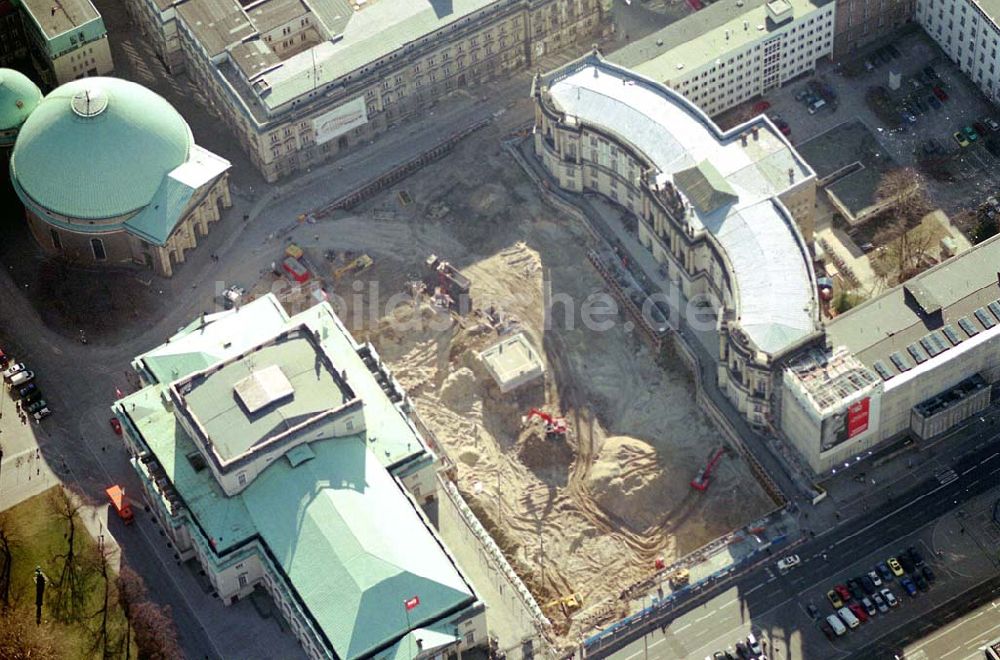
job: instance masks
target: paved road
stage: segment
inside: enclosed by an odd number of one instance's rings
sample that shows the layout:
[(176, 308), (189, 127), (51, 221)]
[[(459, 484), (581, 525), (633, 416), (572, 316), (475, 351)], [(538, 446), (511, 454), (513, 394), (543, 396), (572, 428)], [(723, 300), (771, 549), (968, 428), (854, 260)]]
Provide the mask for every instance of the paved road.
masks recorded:
[[(968, 553), (958, 547), (952, 552), (944, 542), (955, 533), (938, 527), (949, 524), (951, 511), (973, 498), (998, 486), (1000, 479), (1000, 445), (995, 434), (992, 443), (953, 462), (950, 472), (938, 478), (930, 474), (901, 497), (884, 504), (849, 523), (814, 538), (797, 550), (804, 564), (786, 576), (778, 576), (767, 566), (738, 578), (720, 594), (675, 618), (663, 629), (657, 629), (616, 652), (613, 656), (626, 660), (639, 657), (666, 658), (701, 658), (736, 642), (748, 631), (751, 623), (763, 629), (775, 642), (779, 658), (829, 658), (845, 656), (854, 647), (865, 646), (971, 587), (996, 572), (996, 567), (979, 553)], [(921, 545), (942, 577), (929, 593), (908, 603), (888, 621), (876, 620), (831, 645), (805, 614), (806, 603), (813, 602), (826, 614), (830, 607), (822, 599), (830, 585), (860, 573), (877, 561), (911, 544)], [(932, 553), (944, 547), (945, 557), (939, 560)]]
[(1000, 599), (996, 599), (978, 608), (950, 624), (945, 626), (929, 636), (904, 647), (907, 660), (982, 660), (983, 655), (979, 648), (985, 644), (1000, 637)]

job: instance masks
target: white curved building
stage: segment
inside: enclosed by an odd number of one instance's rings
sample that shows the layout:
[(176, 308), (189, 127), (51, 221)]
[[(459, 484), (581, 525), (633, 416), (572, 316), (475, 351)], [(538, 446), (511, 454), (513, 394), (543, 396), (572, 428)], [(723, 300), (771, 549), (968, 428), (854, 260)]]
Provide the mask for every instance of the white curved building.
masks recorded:
[(639, 238), (687, 298), (706, 296), (717, 313), (720, 339), (719, 384), (750, 422), (760, 427), (773, 425), (772, 412), (780, 364), (796, 349), (820, 338), (816, 282), (807, 241), (811, 240), (816, 176), (769, 120), (762, 116), (724, 133), (697, 107), (675, 91), (607, 61), (596, 52), (537, 79), (532, 92), (536, 100), (535, 149), (542, 163), (566, 191), (597, 191), (637, 215)]

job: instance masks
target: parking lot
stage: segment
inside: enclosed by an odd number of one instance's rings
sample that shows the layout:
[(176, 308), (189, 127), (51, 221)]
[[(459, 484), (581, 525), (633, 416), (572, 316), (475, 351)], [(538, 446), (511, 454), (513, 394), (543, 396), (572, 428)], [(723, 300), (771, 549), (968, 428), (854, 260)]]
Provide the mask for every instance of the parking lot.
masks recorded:
[[(871, 129), (892, 159), (901, 166), (916, 166), (927, 175), (930, 198), (950, 215), (975, 206), (997, 188), (1000, 159), (987, 150), (986, 143), (995, 141), (1000, 148), (1000, 133), (990, 129), (989, 121), (1000, 121), (1000, 113), (987, 102), (976, 87), (947, 58), (937, 45), (919, 29), (910, 28), (888, 40), (859, 52), (855, 59), (836, 65), (823, 61), (814, 75), (801, 78), (769, 92), (762, 98), (770, 105), (765, 111), (778, 125), (787, 124), (788, 138), (796, 145), (845, 122), (858, 118)], [(715, 118), (725, 128), (746, 117), (762, 99), (756, 99)], [(974, 141), (966, 134), (967, 146), (961, 146), (953, 135), (966, 127), (977, 133)], [(820, 90), (833, 93), (822, 106), (810, 113), (809, 103), (821, 96)], [(890, 71), (900, 74), (899, 89), (891, 90)], [(932, 139), (939, 147), (936, 153), (926, 153), (926, 147)], [(883, 98), (884, 108), (871, 100), (876, 96)], [(974, 129), (977, 122), (985, 129), (985, 136)], [(927, 76), (926, 67), (931, 67), (934, 76)], [(889, 41), (893, 52), (884, 48)], [(935, 95), (935, 87), (944, 94)]]

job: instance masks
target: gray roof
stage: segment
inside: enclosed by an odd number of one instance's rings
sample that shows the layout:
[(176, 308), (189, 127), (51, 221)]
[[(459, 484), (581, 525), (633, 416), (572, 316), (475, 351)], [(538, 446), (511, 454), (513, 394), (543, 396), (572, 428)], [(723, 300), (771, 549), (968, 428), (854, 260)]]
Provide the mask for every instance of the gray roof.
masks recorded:
[(898, 166), (872, 131), (861, 120), (853, 120), (838, 125), (817, 136), (797, 145), (798, 152), (815, 170), (820, 183), (831, 192), (856, 216), (876, 204), (876, 191), (882, 175)]
[[(1000, 303), (991, 308), (990, 304), (1000, 299), (998, 276), (1000, 269), (1000, 235), (952, 258), (834, 319), (826, 325), (827, 335), (833, 346), (845, 346), (870, 368), (880, 362), (891, 376), (899, 376), (900, 368), (894, 364), (893, 355), (898, 353), (910, 369), (918, 362), (908, 349), (913, 343), (918, 345), (916, 352), (932, 359), (943, 337), (943, 360), (972, 338), (961, 326), (967, 322), (979, 337), (990, 330), (975, 314), (976, 310), (985, 310), (985, 318), (997, 324), (991, 332), (1000, 330), (1000, 319), (992, 310), (1000, 311)], [(953, 331), (960, 342), (958, 347), (953, 347), (946, 334)], [(920, 342), (933, 332), (935, 338), (927, 340), (932, 350)]]
[(49, 39), (95, 19), (100, 16), (96, 9), (90, 0), (22, 0), (22, 4), (32, 16)]
[(228, 50), (236, 65), (246, 77), (251, 78), (264, 71), (280, 63), (280, 58), (271, 50), (269, 46), (260, 39), (254, 39), (237, 44)]
[(309, 9), (302, 0), (266, 0), (247, 9), (246, 13), (257, 30), (263, 33), (273, 30), (309, 13)]
[(228, 46), (234, 45), (253, 34), (255, 30), (236, 0), (189, 0), (177, 6), (176, 11), (210, 57), (216, 56), (225, 51)]
[[(778, 196), (814, 174), (766, 118), (759, 118), (725, 133), (680, 94), (593, 55), (571, 64), (544, 77), (555, 106), (567, 114), (620, 138), (651, 162), (663, 177), (674, 177), (697, 166), (709, 192), (707, 208), (697, 208), (686, 219), (695, 231), (707, 230), (718, 242), (732, 266), (738, 324), (760, 350), (774, 355), (815, 331), (817, 324), (816, 291), (810, 256), (799, 231)], [(757, 135), (742, 142), (739, 134), (755, 126)], [(732, 195), (732, 203), (714, 207), (715, 202)]]

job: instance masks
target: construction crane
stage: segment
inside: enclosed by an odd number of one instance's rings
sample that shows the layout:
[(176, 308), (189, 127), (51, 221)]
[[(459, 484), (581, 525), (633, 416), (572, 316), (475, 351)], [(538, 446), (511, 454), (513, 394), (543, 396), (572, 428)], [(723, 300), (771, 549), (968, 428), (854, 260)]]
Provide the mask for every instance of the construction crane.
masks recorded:
[(348, 274), (356, 274), (365, 270), (373, 265), (373, 260), (368, 254), (362, 254), (343, 267), (333, 271), (333, 276), (336, 281)]
[(710, 485), (711, 474), (725, 453), (725, 446), (718, 449), (713, 455), (708, 462), (690, 483), (691, 487), (699, 491), (706, 491)]
[(564, 439), (567, 433), (567, 424), (565, 419), (555, 417), (550, 414), (533, 407), (522, 420), (522, 424), (525, 424), (535, 417), (540, 418), (545, 424), (545, 438), (551, 440), (559, 440)]

